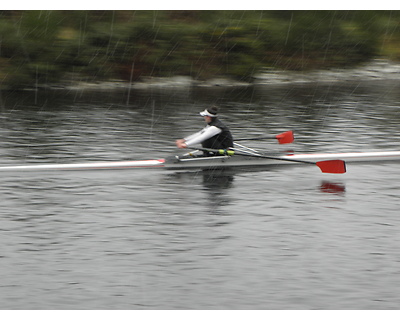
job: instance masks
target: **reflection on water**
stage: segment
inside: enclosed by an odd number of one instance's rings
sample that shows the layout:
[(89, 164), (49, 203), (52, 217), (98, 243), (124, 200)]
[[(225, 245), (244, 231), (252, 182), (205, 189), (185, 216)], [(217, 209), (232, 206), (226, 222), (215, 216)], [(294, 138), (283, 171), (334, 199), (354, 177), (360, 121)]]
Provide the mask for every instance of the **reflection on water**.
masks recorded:
[(321, 191), (327, 193), (340, 194), (344, 194), (346, 190), (345, 185), (342, 183), (332, 182), (326, 181), (322, 181), (320, 188)]
[(209, 190), (210, 192), (218, 190), (222, 190), (231, 187), (234, 180), (234, 175), (232, 171), (213, 171), (207, 170), (202, 173), (203, 179), (203, 184), (206, 190)]
[(205, 197), (204, 204), (208, 209), (210, 213), (217, 213), (220, 207), (229, 205), (231, 201), (229, 195), (227, 195), (227, 189), (233, 187), (235, 172), (231, 170), (219, 170), (206, 170), (194, 172), (178, 172), (173, 174), (173, 178), (184, 184), (201, 184), (205, 193)]

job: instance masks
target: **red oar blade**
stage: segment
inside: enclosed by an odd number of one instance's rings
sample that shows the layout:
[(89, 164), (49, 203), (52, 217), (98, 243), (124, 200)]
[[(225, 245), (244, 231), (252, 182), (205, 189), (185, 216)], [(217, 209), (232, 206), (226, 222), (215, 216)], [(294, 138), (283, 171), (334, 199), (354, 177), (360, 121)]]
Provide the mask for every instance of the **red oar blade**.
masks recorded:
[(285, 144), (292, 143), (294, 140), (294, 136), (293, 131), (289, 131), (282, 133), (275, 136), (279, 143), (280, 144)]
[(316, 164), (321, 170), (324, 174), (325, 173), (342, 174), (346, 172), (346, 166), (344, 161), (342, 160), (325, 160), (327, 161), (322, 161), (316, 162)]

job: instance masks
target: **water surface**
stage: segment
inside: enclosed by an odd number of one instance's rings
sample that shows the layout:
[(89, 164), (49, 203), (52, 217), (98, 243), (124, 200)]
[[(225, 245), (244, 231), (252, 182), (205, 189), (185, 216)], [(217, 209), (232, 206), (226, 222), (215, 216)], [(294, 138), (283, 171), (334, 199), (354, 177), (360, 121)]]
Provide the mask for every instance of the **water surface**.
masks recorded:
[[(172, 172), (159, 169), (61, 172), (0, 173), (0, 239), (2, 244), (0, 271), (0, 304), (2, 309), (282, 309), (397, 309), (400, 304), (399, 195), (400, 163), (375, 164), (349, 164), (346, 175), (322, 174), (317, 167), (305, 165), (275, 166), (262, 171), (196, 172)], [(240, 138), (265, 134), (273, 135), (292, 128), (297, 139), (293, 145), (278, 145), (272, 140), (250, 142), (246, 145), (269, 151), (330, 152), (398, 150), (400, 123), (399, 83), (380, 82), (271, 86), (182, 90), (138, 90), (131, 92), (127, 103), (127, 92), (52, 92), (16, 94), (2, 93), (0, 164), (5, 165), (161, 158), (178, 153), (172, 141), (203, 127), (204, 123), (198, 112), (211, 104), (220, 105), (222, 112), (221, 118), (229, 124), (235, 136)]]

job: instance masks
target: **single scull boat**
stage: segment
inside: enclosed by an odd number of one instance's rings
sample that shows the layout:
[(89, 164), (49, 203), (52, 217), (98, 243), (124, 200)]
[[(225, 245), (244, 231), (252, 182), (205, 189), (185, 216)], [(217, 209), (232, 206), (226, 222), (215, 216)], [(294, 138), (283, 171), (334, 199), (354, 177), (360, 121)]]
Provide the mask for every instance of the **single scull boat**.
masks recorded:
[[(133, 161), (96, 162), (72, 164), (42, 164), (34, 165), (6, 166), (0, 167), (0, 171), (35, 171), (46, 170), (50, 171), (57, 170), (90, 170), (113, 169), (155, 168), (163, 168), (171, 170), (202, 170), (224, 168), (263, 167), (274, 165), (294, 164), (303, 162), (315, 164), (326, 161), (338, 161), (333, 159), (339, 159), (345, 161), (346, 163), (361, 162), (365, 163), (387, 161), (400, 161), (400, 151), (386, 151), (382, 152), (367, 152), (333, 153), (299, 154), (292, 154), (270, 157), (242, 155), (223, 155), (211, 157), (172, 157), (164, 159)], [(330, 172), (333, 173), (344, 173), (342, 172)]]
[[(346, 172), (346, 166), (345, 162), (364, 162), (389, 161), (400, 161), (400, 151), (370, 152), (332, 153), (272, 155), (263, 154), (256, 150), (246, 147), (235, 142), (235, 148), (228, 150), (221, 150), (198, 148), (200, 150), (214, 153), (216, 156), (196, 156), (194, 151), (180, 157), (176, 156), (165, 159), (130, 161), (96, 162), (72, 164), (49, 164), (6, 166), (0, 167), (0, 171), (12, 171), (16, 172), (33, 171), (82, 170), (121, 169), (146, 168), (165, 168), (171, 170), (206, 170), (230, 168), (244, 168), (242, 167), (262, 168), (266, 166), (286, 164), (308, 164), (317, 165), (323, 173), (331, 173), (340, 174)], [(294, 136), (293, 131), (287, 131), (275, 136), (279, 144), (288, 144), (294, 142)], [(255, 140), (268, 139), (273, 137), (260, 136), (262, 137), (239, 139), (235, 141), (246, 140)]]

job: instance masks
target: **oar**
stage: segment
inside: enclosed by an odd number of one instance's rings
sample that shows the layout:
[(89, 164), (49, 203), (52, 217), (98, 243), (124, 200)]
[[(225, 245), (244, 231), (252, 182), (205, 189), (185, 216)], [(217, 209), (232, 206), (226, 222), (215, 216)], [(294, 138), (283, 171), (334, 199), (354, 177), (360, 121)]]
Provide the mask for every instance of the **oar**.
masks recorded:
[(346, 172), (346, 163), (342, 160), (327, 160), (315, 162), (303, 160), (277, 157), (264, 155), (259, 155), (242, 153), (238, 153), (232, 150), (220, 149), (196, 148), (199, 150), (210, 152), (212, 152), (216, 154), (234, 156), (232, 155), (237, 155), (255, 157), (264, 158), (282, 161), (287, 161), (308, 164), (317, 165), (323, 173), (342, 174)]
[(292, 143), (294, 140), (294, 136), (293, 131), (286, 131), (286, 132), (279, 134), (274, 137), (268, 136), (264, 136), (249, 138), (244, 138), (234, 139), (236, 141), (259, 140), (270, 139), (277, 139), (280, 145), (281, 144), (285, 144)]

